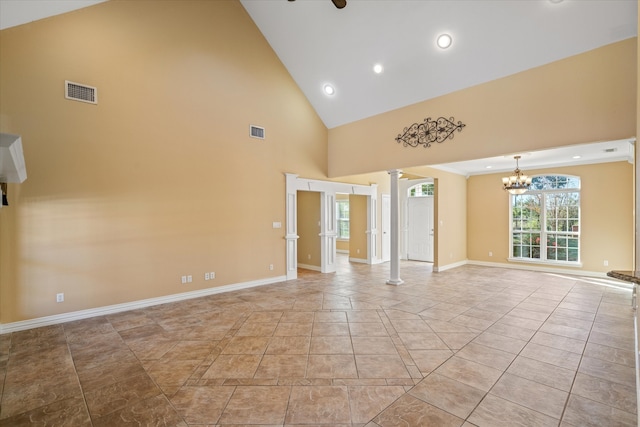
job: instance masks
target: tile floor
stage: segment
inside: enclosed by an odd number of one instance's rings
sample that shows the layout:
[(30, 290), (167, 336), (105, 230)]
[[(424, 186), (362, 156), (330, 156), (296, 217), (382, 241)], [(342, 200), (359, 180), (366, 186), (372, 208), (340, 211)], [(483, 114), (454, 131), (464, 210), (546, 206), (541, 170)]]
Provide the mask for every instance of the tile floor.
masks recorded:
[(629, 289), (606, 286), (588, 280), (542, 273), (473, 266), (467, 266), (432, 274), (429, 264), (402, 262), (401, 276), (407, 283), (398, 287), (386, 285), (389, 265), (350, 264), (342, 258), (338, 274), (323, 274), (302, 270), (298, 280), (9, 334), (0, 336), (0, 425), (113, 426), (138, 425), (171, 426), (467, 426), (635, 426), (637, 417), (634, 365), (633, 317)]

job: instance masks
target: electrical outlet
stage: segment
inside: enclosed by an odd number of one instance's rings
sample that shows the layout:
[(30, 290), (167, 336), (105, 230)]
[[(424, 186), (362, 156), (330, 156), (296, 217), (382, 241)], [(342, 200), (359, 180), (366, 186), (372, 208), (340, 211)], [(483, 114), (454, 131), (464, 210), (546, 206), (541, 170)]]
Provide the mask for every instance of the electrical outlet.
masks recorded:
[(59, 303), (64, 302), (64, 293), (60, 293), (56, 294), (56, 302)]
[(181, 278), (181, 282), (182, 284), (186, 284), (187, 282), (187, 276), (182, 276)]
[(608, 260), (604, 260), (604, 266), (608, 266), (609, 264)]
[(187, 283), (191, 283), (192, 281), (192, 275), (188, 275), (187, 278)]
[(210, 280), (214, 280), (216, 276), (215, 272), (210, 272)]
[(204, 274), (205, 281), (211, 280), (210, 279), (210, 272), (209, 274), (208, 272)]
[(269, 265), (269, 270), (273, 271), (274, 269), (274, 265), (272, 264)]
[(492, 257), (493, 255), (492, 251), (489, 251), (488, 255), (490, 256), (488, 257)]

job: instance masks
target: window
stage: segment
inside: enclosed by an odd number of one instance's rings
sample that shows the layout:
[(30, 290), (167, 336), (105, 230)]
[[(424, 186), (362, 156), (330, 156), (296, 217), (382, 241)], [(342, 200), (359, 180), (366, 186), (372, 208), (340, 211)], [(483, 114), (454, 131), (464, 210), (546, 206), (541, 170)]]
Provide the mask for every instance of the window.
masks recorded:
[(417, 184), (409, 188), (409, 197), (434, 196), (434, 183), (423, 183), (421, 184)]
[(337, 200), (336, 203), (337, 230), (337, 239), (348, 240), (349, 238), (349, 200)]
[(579, 177), (557, 175), (559, 176), (537, 176), (532, 179), (532, 185), (530, 190), (524, 194), (511, 196), (510, 217), (511, 251), (511, 259), (555, 263), (566, 263), (579, 265), (580, 261), (580, 181)]

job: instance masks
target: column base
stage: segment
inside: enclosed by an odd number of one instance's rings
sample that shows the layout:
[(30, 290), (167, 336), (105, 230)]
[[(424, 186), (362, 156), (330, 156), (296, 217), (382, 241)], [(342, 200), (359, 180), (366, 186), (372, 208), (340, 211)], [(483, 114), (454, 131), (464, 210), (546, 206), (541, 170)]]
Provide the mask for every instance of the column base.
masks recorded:
[(389, 279), (386, 283), (386, 284), (390, 285), (399, 286), (397, 285), (401, 285), (405, 282), (401, 279), (400, 278), (396, 279)]

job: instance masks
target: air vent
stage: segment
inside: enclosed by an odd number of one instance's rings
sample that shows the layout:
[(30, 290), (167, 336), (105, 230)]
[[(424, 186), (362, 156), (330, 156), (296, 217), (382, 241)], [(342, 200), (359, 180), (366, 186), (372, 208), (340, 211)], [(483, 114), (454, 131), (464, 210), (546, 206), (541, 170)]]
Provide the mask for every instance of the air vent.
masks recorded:
[(250, 125), (250, 136), (254, 138), (263, 139), (265, 139), (265, 130), (263, 127), (253, 126), (255, 125)]
[(76, 83), (69, 81), (65, 81), (65, 98), (67, 99), (79, 101), (88, 103), (97, 104), (97, 89), (93, 87), (82, 84)]
[(617, 148), (608, 148), (603, 150), (606, 153), (612, 153), (617, 151)]

